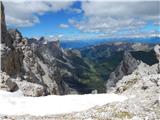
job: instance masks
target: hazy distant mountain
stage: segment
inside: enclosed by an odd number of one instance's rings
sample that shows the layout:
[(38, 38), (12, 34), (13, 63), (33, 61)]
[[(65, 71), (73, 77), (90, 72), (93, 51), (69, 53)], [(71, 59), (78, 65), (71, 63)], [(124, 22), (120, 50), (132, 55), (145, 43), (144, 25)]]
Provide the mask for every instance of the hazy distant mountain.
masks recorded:
[(138, 42), (140, 43), (155, 44), (160, 43), (160, 37), (152, 37), (146, 38), (148, 37), (144, 38), (146, 37), (134, 38), (134, 37), (132, 38), (111, 38), (101, 39), (85, 40), (74, 40), (70, 41), (70, 40), (61, 41), (60, 43), (61, 47), (66, 48), (80, 48), (87, 47), (92, 45), (96, 45), (108, 42), (125, 42), (134, 43)]

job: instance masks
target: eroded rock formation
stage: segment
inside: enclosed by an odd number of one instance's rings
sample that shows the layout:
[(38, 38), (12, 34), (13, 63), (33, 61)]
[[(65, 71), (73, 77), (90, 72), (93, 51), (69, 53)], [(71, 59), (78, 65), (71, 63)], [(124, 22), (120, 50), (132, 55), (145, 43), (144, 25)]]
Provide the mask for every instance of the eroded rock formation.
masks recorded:
[(134, 58), (132, 57), (131, 53), (130, 53), (126, 51), (124, 53), (123, 59), (119, 65), (115, 70), (115, 71), (111, 73), (108, 80), (107, 81), (106, 87), (107, 89), (108, 90), (115, 86), (117, 82), (121, 79), (122, 79), (123, 76), (131, 74), (137, 67), (139, 63), (139, 61), (138, 61)]

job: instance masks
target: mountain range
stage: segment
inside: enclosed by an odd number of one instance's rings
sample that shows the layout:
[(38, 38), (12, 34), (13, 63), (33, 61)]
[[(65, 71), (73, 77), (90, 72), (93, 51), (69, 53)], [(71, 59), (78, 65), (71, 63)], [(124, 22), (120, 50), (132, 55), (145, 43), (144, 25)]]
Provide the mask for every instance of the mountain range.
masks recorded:
[(120, 38), (112, 38), (100, 39), (84, 40), (61, 40), (60, 43), (61, 47), (65, 48), (69, 48), (80, 49), (94, 45), (102, 44), (110, 42), (123, 42), (134, 43), (138, 43), (136, 42), (140, 43), (155, 44), (156, 44), (160, 43), (160, 37), (156, 36), (158, 37), (154, 36), (156, 37), (150, 36), (152, 37), (136, 37)]

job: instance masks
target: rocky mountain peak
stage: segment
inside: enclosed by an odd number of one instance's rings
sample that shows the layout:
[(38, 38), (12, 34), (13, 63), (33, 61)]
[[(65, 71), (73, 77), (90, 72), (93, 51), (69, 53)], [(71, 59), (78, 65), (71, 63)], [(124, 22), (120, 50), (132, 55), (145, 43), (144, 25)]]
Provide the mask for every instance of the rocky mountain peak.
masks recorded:
[(133, 57), (132, 56), (130, 52), (126, 51), (125, 50), (124, 54), (122, 63), (121, 63), (123, 67), (122, 66), (122, 71), (127, 74), (131, 74), (133, 71), (134, 70), (135, 70), (138, 64), (138, 61)]
[(137, 67), (139, 63), (139, 61), (138, 61), (133, 57), (132, 56), (130, 52), (126, 51), (125, 50), (123, 57), (123, 59), (119, 65), (115, 70), (115, 71), (111, 73), (108, 80), (107, 81), (106, 87), (107, 91), (111, 88), (114, 87), (119, 80), (122, 79), (123, 76), (131, 74)]
[(7, 47), (8, 45), (8, 47), (13, 49), (12, 43), (13, 43), (11, 36), (8, 34), (5, 20), (4, 7), (1, 1), (0, 5), (1, 3), (1, 43), (5, 44)]
[(154, 50), (156, 54), (158, 60), (160, 61), (160, 44), (157, 44), (154, 48)]
[(20, 42), (22, 40), (22, 36), (19, 30), (17, 29), (9, 29), (8, 32), (12, 38), (13, 39), (17, 41), (18, 42)]
[(4, 7), (1, 1), (0, 5), (1, 3), (1, 34), (2, 38), (1, 42), (4, 43), (5, 41), (4, 40), (6, 31), (7, 31), (6, 27), (5, 18), (4, 11)]

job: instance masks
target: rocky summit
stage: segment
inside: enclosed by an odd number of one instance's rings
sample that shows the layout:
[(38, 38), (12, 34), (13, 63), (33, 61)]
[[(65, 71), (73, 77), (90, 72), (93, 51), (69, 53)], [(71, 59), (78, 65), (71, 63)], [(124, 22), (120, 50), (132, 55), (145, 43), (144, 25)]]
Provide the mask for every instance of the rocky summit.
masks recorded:
[[(33, 98), (38, 97), (43, 99), (43, 96), (78, 94), (96, 94), (98, 93), (122, 95), (127, 97), (125, 101), (109, 103), (101, 106), (96, 106), (87, 110), (82, 111), (56, 115), (37, 116), (27, 115), (0, 115), (0, 120), (73, 120), (160, 120), (160, 44), (135, 43), (123, 42), (109, 42), (78, 49), (65, 49), (61, 47), (60, 40), (54, 39), (48, 41), (46, 37), (36, 38), (25, 38), (18, 29), (7, 29), (5, 18), (5, 10), (1, 1), (1, 38), (0, 49), (1, 55), (0, 86), (0, 90), (15, 93), (21, 93), (23, 97)], [(15, 104), (12, 100), (13, 105)]]

